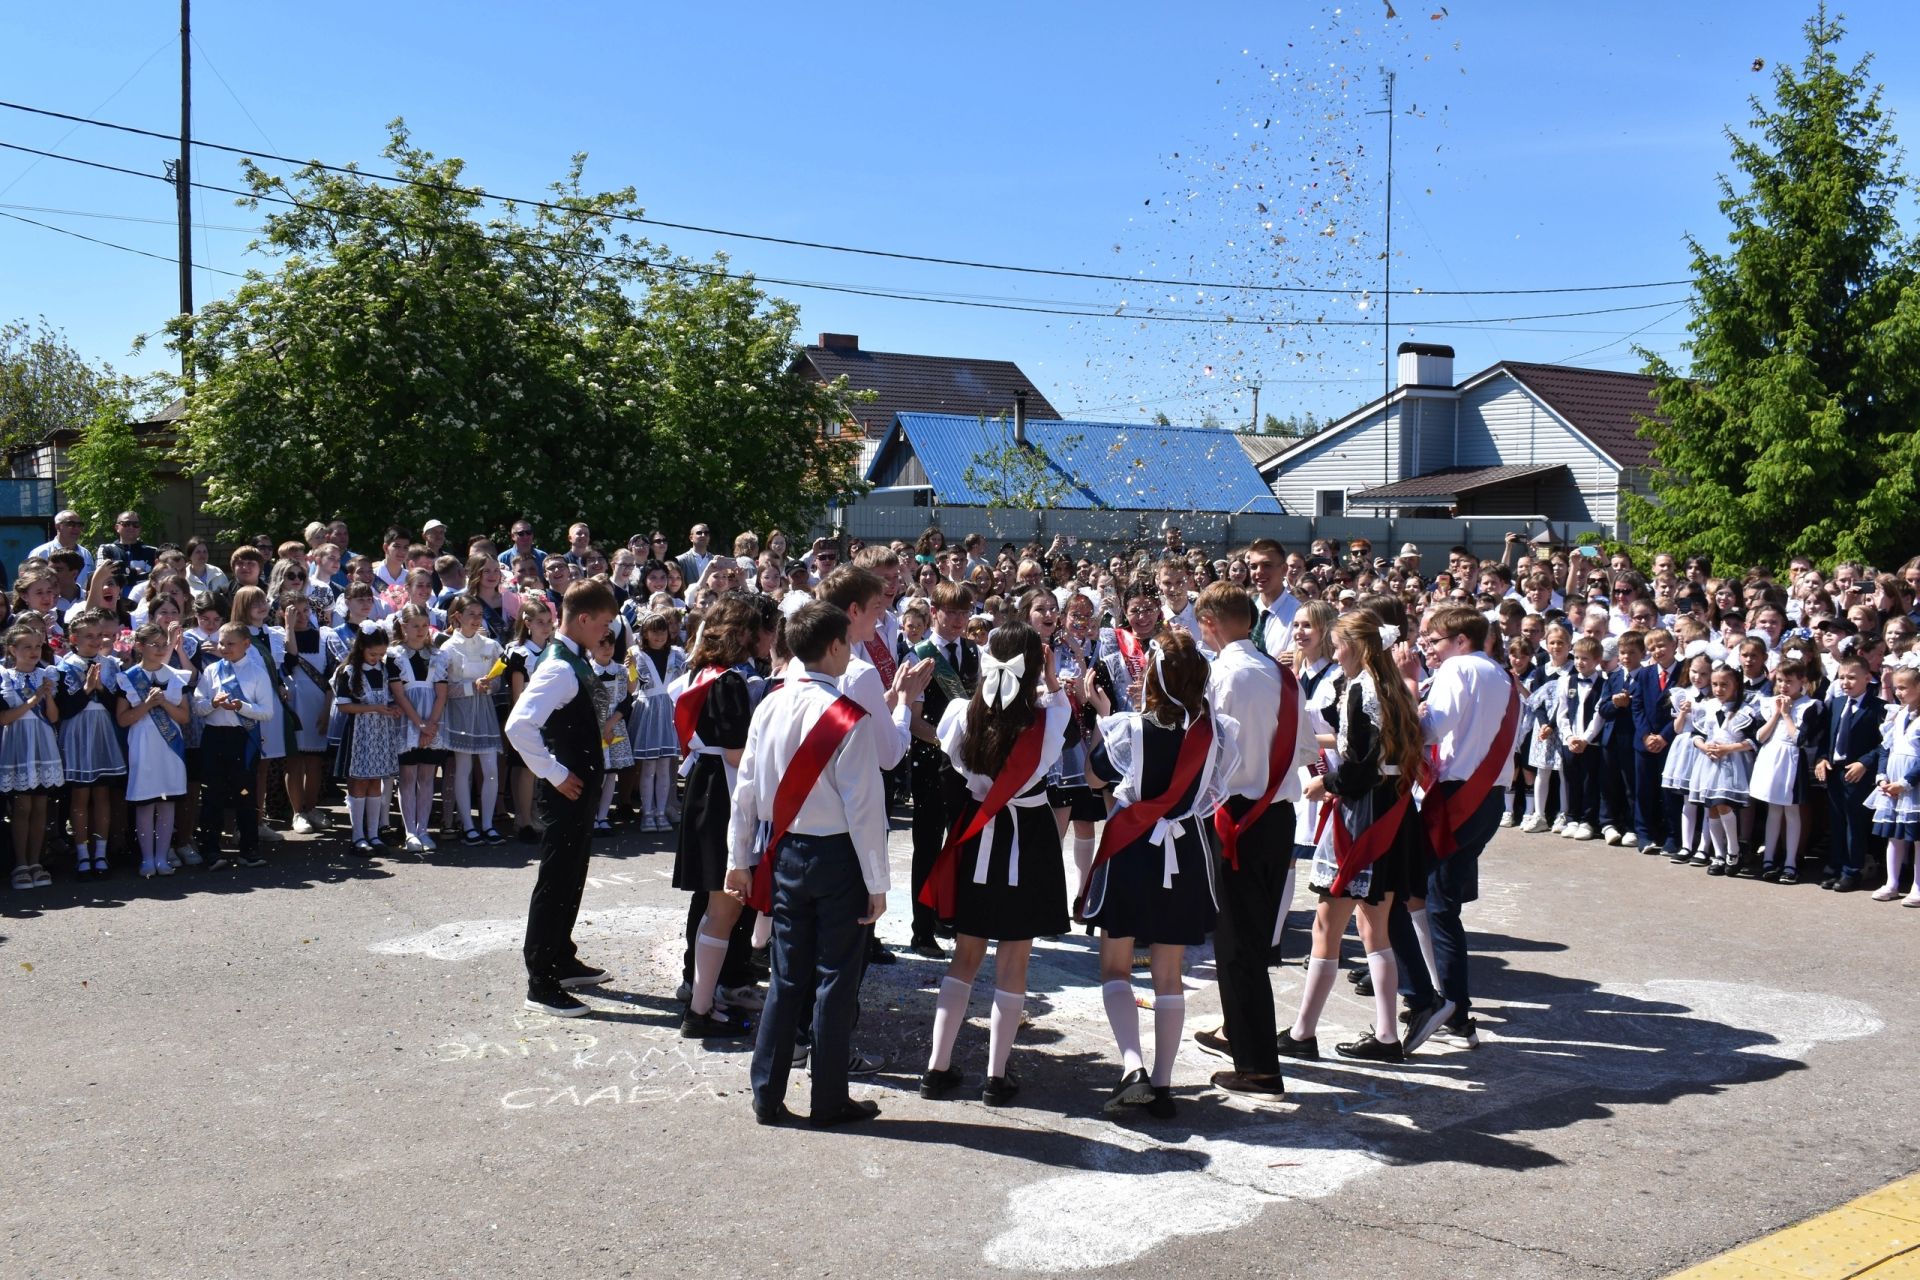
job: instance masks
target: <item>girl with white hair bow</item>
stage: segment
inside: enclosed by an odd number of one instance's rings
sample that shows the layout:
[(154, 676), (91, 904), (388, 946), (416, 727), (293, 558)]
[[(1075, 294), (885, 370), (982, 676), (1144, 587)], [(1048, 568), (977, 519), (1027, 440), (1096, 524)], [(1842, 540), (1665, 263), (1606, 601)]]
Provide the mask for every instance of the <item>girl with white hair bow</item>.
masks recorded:
[(952, 1050), (990, 939), (995, 943), (995, 988), (989, 1026), (989, 1061), (982, 1099), (989, 1105), (1008, 1105), (1019, 1088), (1007, 1065), (1026, 997), (1026, 973), (1034, 938), (1063, 934), (1070, 928), (1060, 833), (1049, 805), (1046, 779), (1058, 762), (1071, 709), (1056, 685), (1050, 656), (1037, 633), (1021, 620), (998, 627), (981, 653), (979, 682), (971, 699), (950, 702), (937, 730), (940, 744), (969, 792), (921, 897), (955, 928), (955, 950), (937, 997), (929, 1065), (920, 1086), (923, 1098), (947, 1097), (963, 1083), (964, 1074), (952, 1064)]

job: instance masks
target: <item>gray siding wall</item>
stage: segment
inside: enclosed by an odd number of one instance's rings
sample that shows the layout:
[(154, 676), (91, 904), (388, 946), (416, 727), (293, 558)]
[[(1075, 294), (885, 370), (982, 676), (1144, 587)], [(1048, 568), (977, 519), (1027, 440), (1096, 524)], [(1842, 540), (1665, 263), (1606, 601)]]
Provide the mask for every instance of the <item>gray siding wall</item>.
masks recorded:
[(1289, 462), (1271, 485), (1287, 516), (1311, 516), (1316, 513), (1315, 496), (1318, 489), (1362, 490), (1398, 479), (1403, 467), (1399, 405), (1395, 405), (1385, 425), (1377, 408), (1365, 421), (1323, 442), (1316, 443)]
[(1402, 410), (1407, 418), (1408, 453), (1411, 465), (1404, 475), (1409, 476), (1428, 474), (1454, 465), (1454, 459), (1459, 403), (1456, 398), (1415, 394), (1409, 397)]
[[(1564, 463), (1570, 468), (1578, 492), (1560, 489), (1547, 510), (1511, 514), (1541, 514), (1555, 520), (1579, 520), (1611, 525), (1617, 521), (1619, 469), (1604, 453), (1569, 429), (1512, 378), (1502, 373), (1462, 394), (1459, 409), (1457, 466), (1470, 467)], [(1480, 510), (1489, 510), (1490, 494), (1477, 503)], [(1514, 501), (1525, 495), (1516, 491)]]

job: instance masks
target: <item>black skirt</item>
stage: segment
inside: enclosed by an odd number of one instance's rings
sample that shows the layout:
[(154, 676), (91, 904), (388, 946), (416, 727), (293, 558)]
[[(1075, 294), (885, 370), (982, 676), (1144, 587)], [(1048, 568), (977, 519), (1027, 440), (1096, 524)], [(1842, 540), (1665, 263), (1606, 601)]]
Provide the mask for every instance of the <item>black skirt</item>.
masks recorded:
[[(1003, 941), (1019, 941), (1062, 935), (1070, 929), (1065, 872), (1058, 829), (1052, 810), (1047, 806), (1007, 807), (993, 823), (993, 845), (985, 883), (974, 881), (980, 838), (973, 839), (956, 852), (954, 915), (950, 923), (957, 934)], [(966, 828), (979, 806), (969, 794), (955, 817), (950, 830)], [(1019, 838), (1019, 885), (1008, 885), (1015, 829)]]
[[(1417, 807), (1411, 800), (1403, 813), (1400, 827), (1383, 854), (1371, 866), (1372, 875), (1365, 894), (1346, 893), (1340, 896), (1373, 905), (1381, 903), (1389, 891), (1402, 903), (1409, 897), (1416, 881), (1424, 887), (1427, 872), (1434, 862)], [(1382, 821), (1398, 798), (1398, 778), (1388, 778), (1372, 792), (1373, 812)], [(1325, 888), (1315, 886), (1314, 891), (1322, 900), (1331, 896)], [(1361, 833), (1353, 831), (1356, 840)]]
[(730, 800), (724, 759), (718, 755), (698, 754), (686, 779), (683, 815), (679, 829), (672, 887), (689, 892), (722, 892), (729, 863), (728, 835)]
[(1069, 810), (1069, 821), (1102, 822), (1107, 818), (1106, 806), (1103, 799), (1087, 785), (1057, 786), (1049, 788), (1049, 804), (1056, 809), (1064, 808)]
[(1162, 945), (1195, 946), (1205, 941), (1218, 917), (1211, 877), (1215, 855), (1211, 827), (1206, 820), (1190, 818), (1181, 822), (1175, 846), (1178, 870), (1166, 888), (1165, 850), (1145, 837), (1130, 844), (1093, 872), (1087, 899), (1088, 923), (1114, 937), (1133, 938), (1137, 946)]

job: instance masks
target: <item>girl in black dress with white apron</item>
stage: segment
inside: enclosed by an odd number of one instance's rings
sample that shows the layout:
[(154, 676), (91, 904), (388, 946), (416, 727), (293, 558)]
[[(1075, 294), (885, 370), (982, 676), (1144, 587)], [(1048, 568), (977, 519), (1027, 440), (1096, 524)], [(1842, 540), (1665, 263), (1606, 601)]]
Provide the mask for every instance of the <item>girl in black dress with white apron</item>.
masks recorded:
[[(1204, 942), (1218, 915), (1212, 878), (1216, 854), (1210, 817), (1226, 798), (1225, 781), (1238, 759), (1239, 725), (1232, 717), (1211, 713), (1206, 700), (1208, 665), (1190, 634), (1163, 628), (1151, 644), (1141, 712), (1112, 715), (1108, 695), (1090, 679), (1085, 686), (1088, 699), (1099, 713), (1088, 768), (1090, 785), (1110, 791), (1114, 807), (1080, 906), (1080, 915), (1101, 931), (1100, 960), (1103, 1002), (1119, 1048), (1123, 1075), (1104, 1106), (1109, 1115), (1143, 1104), (1156, 1119), (1174, 1115), (1171, 1077), (1184, 1026), (1184, 949)], [(1148, 949), (1154, 992), (1155, 1056), (1150, 1076), (1145, 1067), (1130, 968), (1137, 948)]]
[(955, 949), (936, 1001), (931, 1058), (920, 1089), (924, 1098), (946, 1097), (962, 1084), (965, 1075), (950, 1063), (954, 1042), (965, 1018), (973, 984), (991, 939), (995, 944), (995, 988), (989, 1027), (989, 1066), (982, 1099), (990, 1106), (1008, 1105), (1020, 1086), (1006, 1068), (1026, 997), (1026, 976), (1033, 938), (1062, 934), (1069, 928), (1060, 832), (1050, 805), (1046, 777), (1058, 764), (1071, 706), (1054, 681), (1051, 657), (1034, 628), (1016, 620), (996, 629), (980, 657), (980, 679), (971, 699), (950, 702), (937, 730), (940, 746), (965, 782), (968, 791), (921, 897), (955, 930)]
[(1376, 1002), (1374, 1031), (1335, 1048), (1344, 1058), (1398, 1062), (1404, 1058), (1396, 1015), (1398, 972), (1387, 928), (1393, 898), (1407, 896), (1420, 854), (1420, 828), (1409, 795), (1427, 756), (1416, 705), (1389, 652), (1398, 635), (1363, 610), (1343, 615), (1334, 626), (1334, 656), (1347, 680), (1336, 720), (1337, 763), (1307, 784), (1306, 797), (1325, 804), (1308, 884), (1319, 897), (1313, 929), (1313, 948), (1296, 1023), (1277, 1037), (1281, 1056), (1317, 1060), (1316, 1025), (1336, 978), (1341, 939), (1356, 910)]

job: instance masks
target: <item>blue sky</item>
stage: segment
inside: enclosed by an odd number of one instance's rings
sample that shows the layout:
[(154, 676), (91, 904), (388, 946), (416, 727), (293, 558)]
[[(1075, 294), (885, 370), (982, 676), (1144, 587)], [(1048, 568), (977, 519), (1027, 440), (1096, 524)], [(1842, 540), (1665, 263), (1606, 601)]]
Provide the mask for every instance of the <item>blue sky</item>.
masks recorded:
[[(1798, 60), (1808, 3), (1407, 3), (1267, 4), (676, 5), (332, 4), (318, 8), (202, 0), (195, 11), (195, 134), (214, 141), (377, 168), (387, 120), (404, 115), (420, 145), (466, 159), (472, 181), (500, 193), (537, 194), (584, 150), (593, 187), (635, 186), (649, 215), (675, 222), (972, 260), (1241, 286), (1227, 290), (1006, 274), (664, 232), (657, 238), (691, 256), (727, 251), (735, 268), (786, 279), (1099, 314), (1067, 317), (769, 287), (803, 306), (802, 333), (855, 332), (870, 349), (1015, 359), (1062, 411), (1106, 420), (1247, 418), (1249, 384), (1262, 383), (1262, 410), (1337, 415), (1380, 390), (1379, 295), (1247, 293), (1247, 284), (1378, 290), (1382, 263), (1380, 69), (1398, 72), (1393, 269), (1397, 289), (1524, 289), (1676, 280), (1688, 274), (1683, 234), (1720, 235), (1715, 175), (1728, 169), (1723, 125), (1743, 126), (1775, 63)], [(0, 234), (0, 317), (44, 315), (88, 354), (130, 370), (169, 364), (164, 351), (127, 352), (174, 311), (175, 268), (18, 222), (32, 219), (169, 257), (175, 245), (169, 187), (0, 150)], [(9, 6), (0, 18), (10, 100), (164, 130), (177, 127), (177, 11), (165, 2)], [(1461, 374), (1506, 357), (1637, 368), (1628, 339), (1674, 354), (1684, 337), (1683, 286), (1600, 293), (1394, 298), (1392, 337), (1454, 344)], [(1908, 6), (1878, 0), (1847, 7), (1849, 57), (1872, 52), (1898, 127), (1914, 114), (1920, 52)], [(167, 144), (0, 110), (0, 139), (159, 173)], [(204, 191), (196, 199), (196, 259), (229, 272), (266, 261), (244, 251), (256, 216)], [(231, 158), (201, 152), (196, 178), (239, 186)], [(1461, 326), (1444, 323), (1600, 309), (1634, 307), (1611, 314)], [(235, 282), (203, 270), (195, 280), (202, 300)], [(1145, 312), (1235, 323), (1179, 324), (1140, 318)]]

